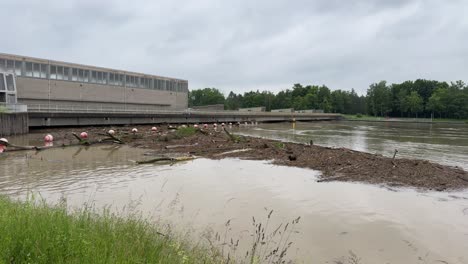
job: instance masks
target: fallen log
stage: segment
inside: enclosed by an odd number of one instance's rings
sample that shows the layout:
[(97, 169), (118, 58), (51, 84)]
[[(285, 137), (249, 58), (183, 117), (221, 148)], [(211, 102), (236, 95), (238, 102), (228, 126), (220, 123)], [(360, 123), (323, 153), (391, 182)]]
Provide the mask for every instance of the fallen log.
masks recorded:
[(198, 145), (198, 143), (193, 143), (195, 144), (181, 145), (171, 145), (165, 146), (165, 149), (172, 149), (176, 148), (189, 147), (193, 147)]
[(6, 151), (10, 152), (11, 151), (28, 150), (33, 150), (38, 149), (34, 146), (20, 146), (9, 143), (2, 143), (8, 147), (11, 147), (15, 149), (7, 149)]
[(85, 140), (81, 138), (75, 133), (73, 132), (72, 134), (77, 140), (78, 138), (79, 144), (84, 145), (91, 145), (89, 141), (87, 140)]
[(235, 142), (236, 143), (240, 142), (239, 141), (235, 136), (230, 133), (227, 129), (223, 128), (224, 132), (227, 134), (231, 141)]
[(113, 143), (124, 144), (126, 144), (119, 138), (118, 138), (112, 134), (111, 134), (108, 132), (104, 133), (98, 133), (96, 134), (102, 136), (106, 136), (109, 138), (104, 138), (99, 140), (99, 142), (106, 141), (112, 141)]
[(151, 160), (136, 161), (137, 164), (146, 164), (159, 162), (163, 161), (167, 161), (172, 163), (186, 161), (195, 159), (195, 157), (180, 157), (176, 158), (168, 157), (158, 157), (160, 158), (149, 159)]

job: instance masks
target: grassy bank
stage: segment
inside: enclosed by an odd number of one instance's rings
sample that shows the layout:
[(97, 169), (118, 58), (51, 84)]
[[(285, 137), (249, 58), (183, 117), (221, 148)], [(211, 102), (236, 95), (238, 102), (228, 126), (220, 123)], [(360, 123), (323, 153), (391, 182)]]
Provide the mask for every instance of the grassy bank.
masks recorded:
[(25, 202), (14, 201), (4, 196), (0, 196), (0, 263), (219, 263), (221, 259), (214, 253), (204, 248), (189, 247), (187, 243), (181, 242), (167, 234), (162, 234), (158, 228), (141, 217), (135, 216), (121, 218), (107, 211), (97, 214), (91, 209), (82, 209), (74, 213), (68, 213), (64, 204), (54, 206), (50, 206), (42, 202), (35, 202), (31, 199)]

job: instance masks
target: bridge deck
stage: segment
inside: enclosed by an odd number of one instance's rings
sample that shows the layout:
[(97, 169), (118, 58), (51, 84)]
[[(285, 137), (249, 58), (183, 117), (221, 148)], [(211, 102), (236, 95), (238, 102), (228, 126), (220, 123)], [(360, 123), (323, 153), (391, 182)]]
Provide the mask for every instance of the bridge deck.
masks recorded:
[(32, 127), (57, 126), (76, 126), (101, 125), (149, 124), (168, 123), (193, 123), (232, 122), (249, 122), (253, 121), (262, 122), (305, 121), (337, 120), (341, 118), (340, 114), (313, 113), (282, 113), (260, 112), (217, 111), (183, 111), (167, 110), (163, 111), (147, 110), (135, 110), (115, 109), (111, 110), (107, 109), (42, 109), (42, 110), (29, 108), (29, 125)]

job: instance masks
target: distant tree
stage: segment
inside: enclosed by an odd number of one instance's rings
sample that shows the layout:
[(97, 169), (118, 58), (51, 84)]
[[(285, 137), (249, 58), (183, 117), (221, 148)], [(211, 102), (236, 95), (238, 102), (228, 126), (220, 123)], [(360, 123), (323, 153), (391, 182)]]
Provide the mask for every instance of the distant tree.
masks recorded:
[(434, 112), (439, 114), (439, 117), (442, 117), (442, 113), (445, 112), (446, 106), (443, 100), (448, 97), (447, 96), (447, 89), (442, 88), (438, 88), (431, 96), (428, 101), (427, 107), (433, 114)]
[(406, 97), (406, 98), (408, 109), (410, 112), (416, 114), (416, 117), (418, 117), (418, 112), (421, 112), (423, 109), (423, 100), (421, 96), (416, 91), (412, 91), (410, 95)]
[(189, 106), (216, 104), (224, 104), (226, 109), (233, 110), (243, 107), (251, 107), (264, 106), (268, 110), (272, 109), (293, 108), (297, 110), (312, 109), (322, 109), (326, 112), (332, 112), (348, 114), (366, 113), (377, 116), (407, 116), (421, 114), (425, 116), (436, 112), (440, 117), (455, 118), (468, 118), (468, 87), (462, 80), (450, 83), (419, 79), (415, 81), (408, 81), (388, 86), (385, 81), (371, 84), (367, 90), (367, 94), (360, 96), (353, 90), (349, 91), (343, 90), (331, 90), (326, 86), (294, 84), (291, 88), (279, 91), (276, 95), (270, 92), (257, 90), (238, 94), (231, 91), (226, 98), (217, 88), (207, 88), (190, 91), (189, 96)]
[(199, 106), (217, 104), (224, 104), (225, 99), (224, 96), (218, 89), (214, 88), (206, 88), (202, 89), (189, 91), (189, 106)]
[(386, 115), (387, 113), (391, 111), (391, 95), (389, 87), (386, 86), (386, 81), (382, 81), (378, 83), (371, 84), (367, 92), (368, 109), (370, 114), (377, 116), (377, 115), (382, 116)]
[(225, 101), (225, 109), (228, 110), (236, 110), (240, 108), (241, 102), (241, 96), (239, 96), (232, 91), (231, 91)]

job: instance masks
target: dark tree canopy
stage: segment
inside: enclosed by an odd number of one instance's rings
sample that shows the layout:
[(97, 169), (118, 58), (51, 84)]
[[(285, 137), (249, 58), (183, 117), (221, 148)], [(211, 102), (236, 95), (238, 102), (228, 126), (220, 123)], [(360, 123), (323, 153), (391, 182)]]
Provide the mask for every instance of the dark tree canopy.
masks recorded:
[(253, 91), (237, 94), (231, 91), (226, 98), (218, 89), (208, 88), (191, 91), (189, 95), (189, 105), (194, 106), (216, 104), (224, 104), (226, 110), (234, 110), (247, 107), (266, 107), (267, 111), (274, 109), (294, 108), (296, 110), (320, 109), (326, 112), (349, 114), (367, 114), (377, 116), (408, 117), (429, 117), (433, 115), (446, 118), (468, 118), (468, 87), (464, 82), (460, 81), (450, 83), (419, 79), (415, 81), (406, 81), (402, 83), (389, 85), (385, 80), (370, 85), (365, 96), (359, 96), (354, 89), (350, 91), (342, 90), (331, 90), (326, 86), (294, 84), (291, 88), (280, 91), (276, 94), (266, 91)]

